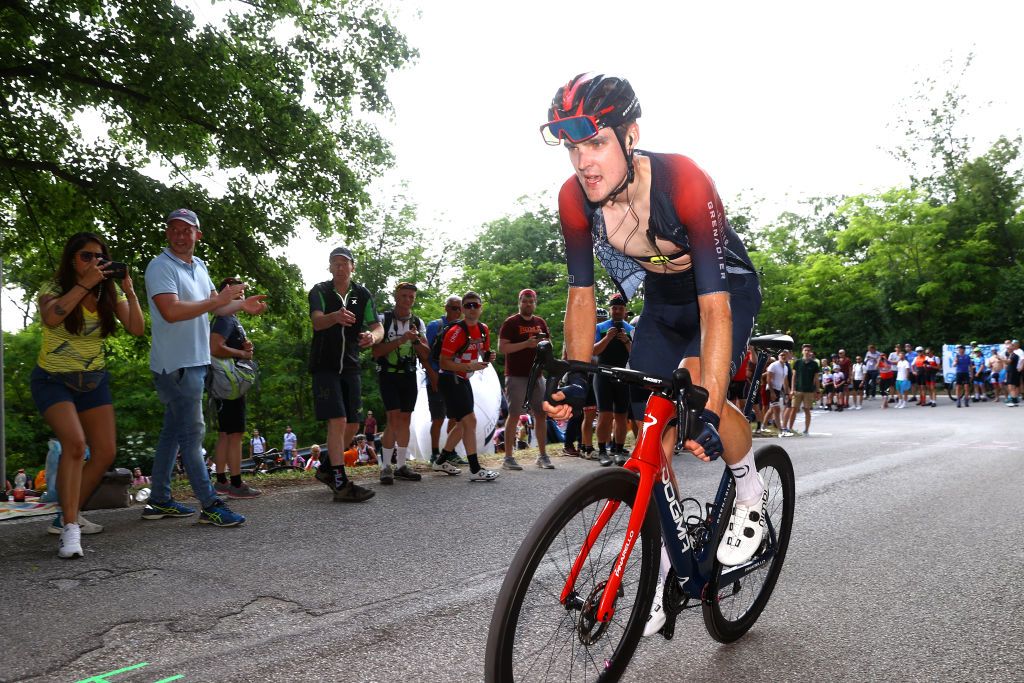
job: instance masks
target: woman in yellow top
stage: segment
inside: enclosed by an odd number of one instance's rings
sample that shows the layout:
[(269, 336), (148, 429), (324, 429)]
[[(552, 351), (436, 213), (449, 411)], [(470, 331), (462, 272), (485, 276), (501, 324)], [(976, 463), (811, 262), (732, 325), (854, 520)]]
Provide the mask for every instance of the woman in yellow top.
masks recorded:
[[(142, 311), (127, 271), (123, 274), (120, 294), (112, 281), (116, 272), (103, 239), (96, 234), (83, 232), (71, 236), (65, 245), (59, 267), (53, 280), (40, 291), (39, 308), (43, 326), (42, 347), (31, 376), (31, 393), (38, 409), (62, 445), (56, 486), (62, 511), (48, 530), (60, 535), (58, 556), (64, 558), (83, 557), (79, 535), (102, 532), (102, 526), (85, 521), (79, 513), (80, 506), (88, 500), (114, 459), (116, 447), (115, 419), (102, 345), (104, 338), (115, 332), (118, 320), (132, 335), (142, 335), (145, 327)], [(87, 444), (90, 451), (90, 460), (82, 466)]]

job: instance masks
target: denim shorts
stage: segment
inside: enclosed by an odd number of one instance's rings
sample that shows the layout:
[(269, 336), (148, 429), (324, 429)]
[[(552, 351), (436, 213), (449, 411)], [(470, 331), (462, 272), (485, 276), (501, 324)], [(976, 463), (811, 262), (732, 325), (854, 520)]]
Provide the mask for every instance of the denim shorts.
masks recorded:
[(60, 402), (72, 402), (75, 406), (76, 412), (80, 413), (98, 407), (112, 404), (112, 398), (109, 385), (109, 375), (105, 370), (100, 382), (95, 389), (85, 392), (78, 392), (68, 387), (57, 375), (46, 371), (37, 365), (30, 374), (30, 383), (31, 395), (40, 414), (44, 414), (49, 408)]

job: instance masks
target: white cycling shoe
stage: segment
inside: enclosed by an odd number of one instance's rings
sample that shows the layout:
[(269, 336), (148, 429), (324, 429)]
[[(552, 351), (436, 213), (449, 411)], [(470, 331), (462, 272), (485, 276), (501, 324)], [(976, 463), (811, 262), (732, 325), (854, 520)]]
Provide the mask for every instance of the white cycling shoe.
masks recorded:
[(666, 617), (663, 605), (664, 582), (662, 579), (658, 584), (652, 605), (644, 628), (643, 637), (649, 637), (659, 632), (666, 622)]
[(766, 509), (768, 494), (765, 488), (759, 502), (751, 506), (735, 504), (725, 533), (717, 551), (717, 559), (723, 566), (736, 566), (748, 561), (756, 552), (760, 546), (766, 531)]

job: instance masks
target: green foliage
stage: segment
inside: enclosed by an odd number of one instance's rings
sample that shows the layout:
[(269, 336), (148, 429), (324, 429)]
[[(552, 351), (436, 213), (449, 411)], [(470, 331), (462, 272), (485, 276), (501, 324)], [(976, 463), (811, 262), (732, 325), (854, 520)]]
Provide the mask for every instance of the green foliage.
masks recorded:
[(161, 218), (180, 205), (197, 210), (204, 228), (198, 253), (220, 273), (249, 277), (284, 304), (300, 280), (297, 269), (270, 251), (286, 244), (299, 225), (310, 225), (322, 235), (359, 233), (361, 209), (367, 204), (366, 183), (392, 160), (387, 144), (358, 112), (388, 112), (385, 78), (415, 55), (375, 0), (234, 3), (222, 24), (198, 23), (187, 5), (169, 0), (135, 1), (21, 0), (0, 5), (0, 206), (5, 214), (0, 229), (11, 280), (32, 295), (52, 271), (66, 236), (81, 229), (100, 229), (110, 240), (113, 253), (139, 272), (164, 243)]

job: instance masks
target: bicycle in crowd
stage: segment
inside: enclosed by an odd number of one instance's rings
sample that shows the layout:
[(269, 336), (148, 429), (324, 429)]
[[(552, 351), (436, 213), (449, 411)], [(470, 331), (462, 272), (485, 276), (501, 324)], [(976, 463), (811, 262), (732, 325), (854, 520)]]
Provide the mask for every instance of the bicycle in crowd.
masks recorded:
[[(754, 625), (772, 594), (786, 556), (794, 516), (795, 482), (789, 455), (776, 444), (759, 448), (754, 459), (768, 493), (767, 534), (751, 560), (734, 567), (719, 564), (715, 553), (727, 525), (735, 493), (734, 479), (726, 466), (713, 502), (702, 505), (696, 498), (681, 498), (670, 458), (661, 445), (664, 432), (673, 422), (679, 426), (676, 451), (698, 430), (698, 417), (708, 399), (707, 391), (693, 383), (686, 368), (677, 369), (669, 381), (629, 369), (553, 359), (550, 342), (539, 345), (533, 372), (549, 371), (545, 394), (549, 399), (567, 372), (594, 374), (650, 390), (642, 432), (631, 457), (622, 468), (602, 469), (575, 481), (542, 512), (512, 560), (498, 597), (488, 634), (484, 679), (490, 683), (569, 681), (617, 681), (637, 649), (657, 587), (662, 542), (672, 562), (662, 598), (667, 619), (660, 633), (668, 639), (673, 638), (676, 618), (684, 610), (700, 606), (709, 635), (724, 644), (739, 639)], [(751, 341), (763, 354), (769, 346), (785, 347), (786, 341), (774, 335)]]

